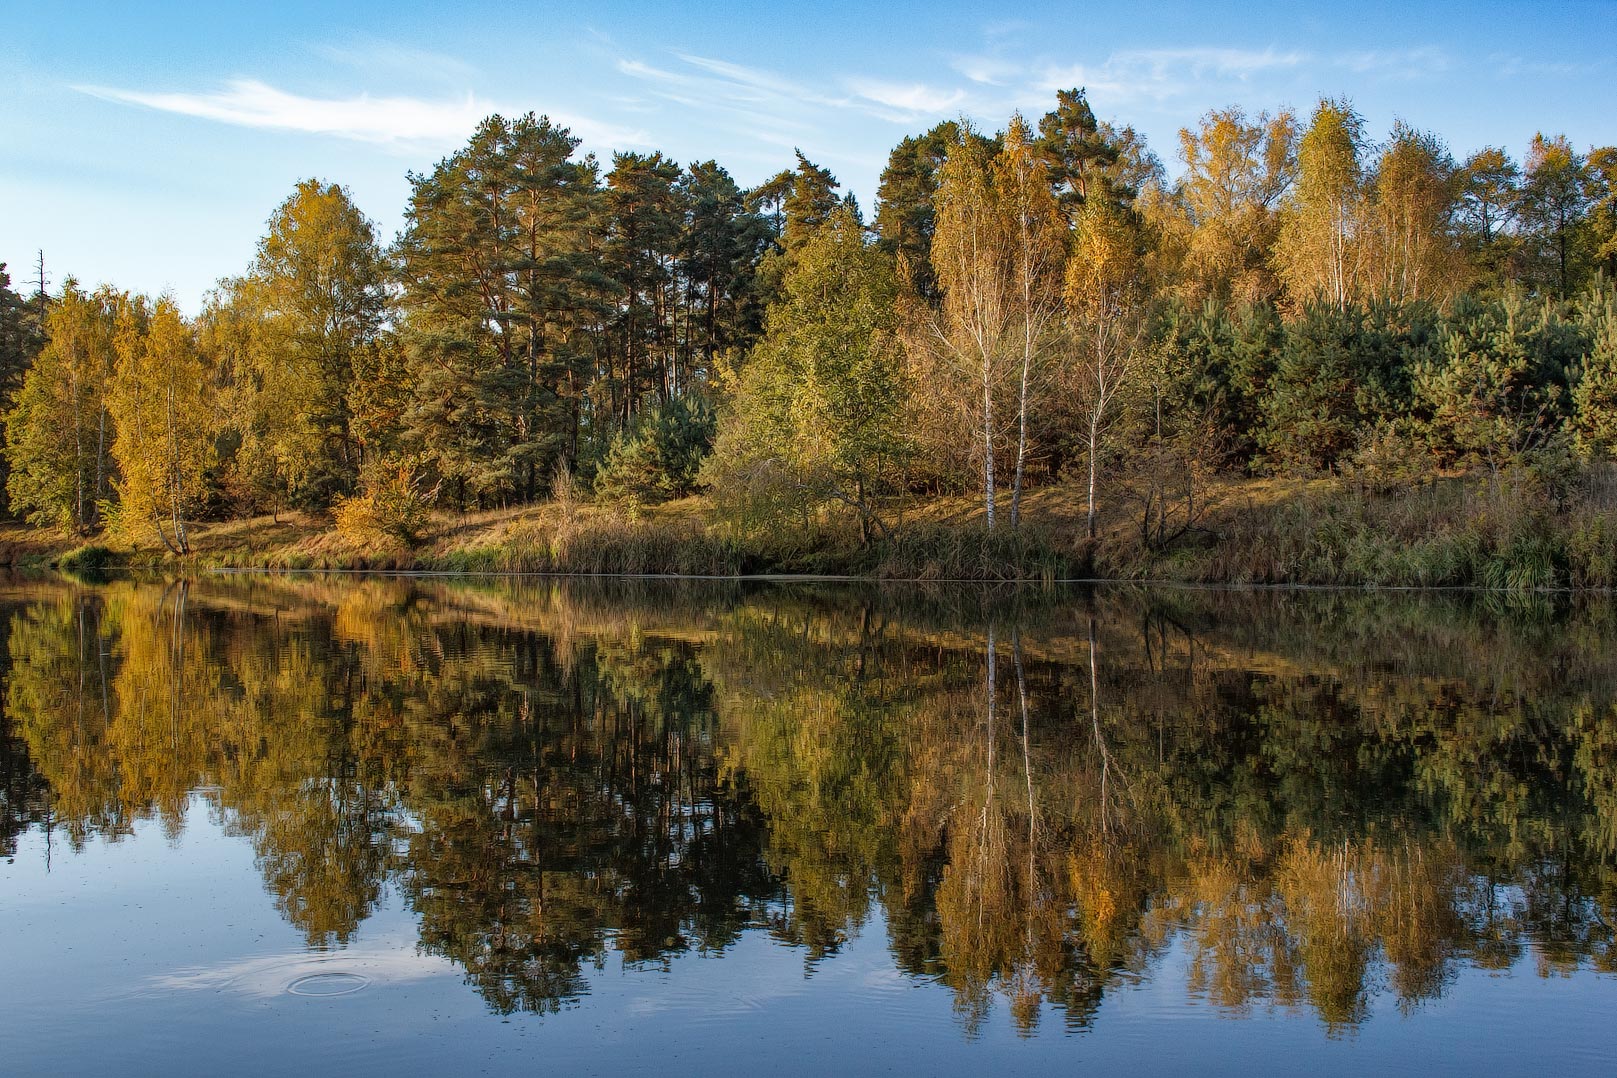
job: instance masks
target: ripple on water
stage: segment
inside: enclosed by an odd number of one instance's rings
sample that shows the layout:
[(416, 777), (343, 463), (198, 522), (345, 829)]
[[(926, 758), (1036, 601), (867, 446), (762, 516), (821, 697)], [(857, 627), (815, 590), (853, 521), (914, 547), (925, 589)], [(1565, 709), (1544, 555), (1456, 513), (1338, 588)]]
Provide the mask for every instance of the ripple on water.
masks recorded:
[(300, 977), (290, 983), (286, 989), (289, 994), (312, 997), (328, 997), (345, 996), (361, 991), (370, 985), (370, 979), (358, 974), (347, 972), (321, 972)]

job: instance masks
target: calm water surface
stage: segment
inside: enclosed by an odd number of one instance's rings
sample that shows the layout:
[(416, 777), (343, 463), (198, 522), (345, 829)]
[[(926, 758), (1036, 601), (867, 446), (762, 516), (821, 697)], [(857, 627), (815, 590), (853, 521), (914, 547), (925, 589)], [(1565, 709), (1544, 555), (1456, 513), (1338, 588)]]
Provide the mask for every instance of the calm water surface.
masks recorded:
[(0, 1072), (20, 1074), (598, 1073), (1613, 1074), (1617, 1053), (1617, 608), (1610, 603), (1443, 596), (1120, 591), (1029, 593), (809, 586), (201, 576), (185, 582), (0, 583), (0, 1015)]

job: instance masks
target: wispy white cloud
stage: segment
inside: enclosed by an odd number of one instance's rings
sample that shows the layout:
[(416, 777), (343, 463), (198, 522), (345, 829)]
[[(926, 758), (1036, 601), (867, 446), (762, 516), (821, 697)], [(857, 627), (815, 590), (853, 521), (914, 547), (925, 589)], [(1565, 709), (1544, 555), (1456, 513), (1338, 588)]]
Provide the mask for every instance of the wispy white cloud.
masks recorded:
[(949, 67), (975, 84), (990, 86), (1001, 86), (1025, 72), (1025, 67), (1001, 57), (988, 55), (958, 55), (948, 58)]
[(1486, 58), (1496, 76), (1504, 78), (1530, 77), (1535, 78), (1565, 78), (1595, 74), (1602, 69), (1594, 64), (1524, 58), (1520, 56), (1502, 53), (1495, 53)]
[[(461, 98), (428, 99), (404, 96), (313, 97), (286, 91), (252, 79), (237, 79), (212, 92), (154, 92), (89, 85), (74, 86), (75, 90), (104, 100), (239, 126), (322, 135), (387, 146), (407, 147), (452, 145), (464, 141), (483, 117), (504, 110), (469, 93)], [(646, 134), (572, 115), (551, 113), (550, 118), (594, 146), (618, 147), (645, 144)]]
[(855, 112), (895, 124), (911, 124), (920, 119), (952, 112), (970, 99), (963, 90), (853, 76), (827, 85), (811, 85), (771, 70), (690, 53), (674, 53), (678, 65), (660, 66), (632, 58), (619, 59), (617, 71), (648, 84), (653, 95), (688, 107), (699, 108), (711, 114), (727, 114), (750, 125), (753, 136), (764, 141), (782, 141), (780, 130), (823, 131), (829, 118), (839, 112)]
[(847, 86), (858, 97), (882, 106), (907, 118), (941, 114), (957, 108), (966, 101), (967, 95), (963, 90), (939, 88), (920, 83), (898, 83), (862, 78), (847, 79)]
[(1440, 75), (1450, 71), (1454, 65), (1448, 53), (1441, 48), (1428, 46), (1404, 49), (1374, 50), (1339, 53), (1329, 58), (1330, 62), (1336, 66), (1358, 74), (1372, 74), (1400, 79), (1409, 79)]
[(1311, 59), (1310, 55), (1301, 51), (1258, 50), (1217, 47), (1193, 47), (1125, 50), (1115, 52), (1098, 64), (1049, 65), (1042, 69), (1039, 82), (1045, 91), (1081, 85), (1113, 104), (1141, 100), (1160, 102), (1193, 94), (1204, 95), (1208, 85), (1247, 83), (1259, 75), (1296, 69)]
[(344, 44), (316, 43), (308, 46), (311, 53), (326, 61), (369, 74), (405, 75), (413, 80), (430, 79), (464, 85), (480, 73), (476, 66), (460, 58), (443, 53), (378, 39), (362, 39)]
[(777, 74), (749, 66), (688, 53), (681, 53), (677, 56), (683, 62), (735, 86), (749, 88), (764, 96), (781, 96), (816, 98), (820, 96), (800, 84)]

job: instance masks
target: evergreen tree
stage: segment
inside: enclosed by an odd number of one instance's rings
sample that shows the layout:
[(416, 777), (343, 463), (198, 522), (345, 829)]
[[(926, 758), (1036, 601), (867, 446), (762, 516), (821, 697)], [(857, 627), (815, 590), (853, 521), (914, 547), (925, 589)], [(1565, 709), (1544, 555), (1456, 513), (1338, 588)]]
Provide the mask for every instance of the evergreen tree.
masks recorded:
[(682, 173), (677, 164), (656, 153), (649, 155), (622, 153), (614, 156), (614, 167), (606, 177), (604, 267), (618, 288), (618, 309), (610, 329), (616, 361), (610, 383), (613, 411), (625, 428), (641, 404), (642, 396), (651, 394), (664, 403), (678, 386), (679, 375), (675, 347), (676, 265), (685, 222), (676, 185)]
[(1572, 393), (1575, 431), (1579, 447), (1588, 455), (1609, 458), (1617, 457), (1617, 284), (1604, 280), (1600, 286), (1587, 292), (1577, 307), (1576, 316), (1588, 345)]
[(1078, 210), (1092, 194), (1122, 201), (1129, 193), (1111, 177), (1110, 168), (1118, 162), (1119, 151), (1098, 123), (1083, 88), (1057, 91), (1057, 107), (1040, 119), (1038, 149), (1046, 161), (1053, 190), (1059, 203), (1070, 219), (1076, 217)]
[(785, 276), (799, 249), (831, 215), (840, 203), (837, 180), (830, 171), (809, 161), (798, 149), (796, 169), (782, 171), (748, 193), (748, 206), (770, 223), (775, 243), (760, 263), (758, 276), (760, 292), (766, 303), (772, 302), (780, 295)]
[(1306, 305), (1300, 319), (1286, 326), (1275, 369), (1264, 400), (1264, 423), (1258, 439), (1272, 467), (1303, 472), (1334, 469), (1356, 446), (1359, 434), (1379, 420), (1399, 416), (1409, 408), (1411, 371), (1427, 358), (1432, 335), (1428, 309), (1388, 305), (1340, 307), (1319, 299)]
[(605, 286), (591, 242), (596, 186), (594, 162), (571, 159), (578, 141), (545, 118), (529, 114), (512, 121), (494, 115), (481, 124), (466, 147), (442, 161), (431, 174), (411, 176), (413, 190), (399, 249), (407, 311), (403, 327), (416, 394), (405, 419), (409, 442), (452, 487), (457, 504), (534, 498), (541, 476), (576, 448), (587, 352), (583, 339)]
[(725, 169), (710, 161), (691, 165), (679, 182), (685, 217), (685, 227), (679, 250), (679, 271), (684, 283), (683, 346), (690, 384), (709, 379), (720, 356), (744, 354), (762, 331), (763, 307), (756, 282), (758, 263), (770, 241), (767, 222), (747, 208), (745, 195)]
[(1545, 444), (1559, 425), (1574, 367), (1587, 346), (1578, 327), (1564, 321), (1554, 303), (1512, 290), (1493, 302), (1464, 299), (1455, 303), (1444, 324), (1438, 354), (1415, 368), (1415, 399), (1427, 426), (1432, 445), (1442, 461), (1465, 464), (1483, 463), (1497, 470)]
[(938, 175), (951, 145), (963, 137), (982, 140), (985, 152), (997, 153), (999, 149), (975, 131), (962, 135), (961, 126), (954, 121), (943, 121), (922, 135), (904, 138), (891, 152), (877, 191), (876, 229), (881, 247), (893, 256), (906, 283), (924, 303), (935, 306), (942, 297), (931, 263), (932, 240), (935, 228)]

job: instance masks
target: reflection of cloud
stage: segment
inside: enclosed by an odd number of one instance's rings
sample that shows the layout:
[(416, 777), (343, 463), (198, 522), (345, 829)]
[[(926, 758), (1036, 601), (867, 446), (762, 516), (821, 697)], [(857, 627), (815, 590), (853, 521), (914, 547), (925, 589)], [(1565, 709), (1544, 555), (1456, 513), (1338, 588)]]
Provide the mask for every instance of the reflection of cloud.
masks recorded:
[(259, 999), (281, 996), (295, 981), (318, 974), (355, 974), (369, 979), (374, 987), (413, 982), (456, 973), (456, 967), (446, 958), (418, 954), (410, 944), (402, 943), (396, 947), (356, 948), (327, 953), (303, 953), (247, 958), (210, 967), (186, 969), (152, 978), (147, 986), (158, 991), (225, 991)]
[[(347, 98), (318, 98), (291, 93), (252, 79), (237, 79), (215, 92), (162, 93), (83, 85), (74, 88), (101, 99), (240, 126), (324, 135), (386, 145), (426, 144), (456, 144), (467, 138), (480, 120), (500, 109), (469, 94), (460, 100), (430, 100), (408, 97), (375, 97), (365, 94)], [(636, 145), (645, 142), (645, 134), (596, 123), (585, 118), (551, 114), (551, 118), (587, 141), (610, 146)]]

